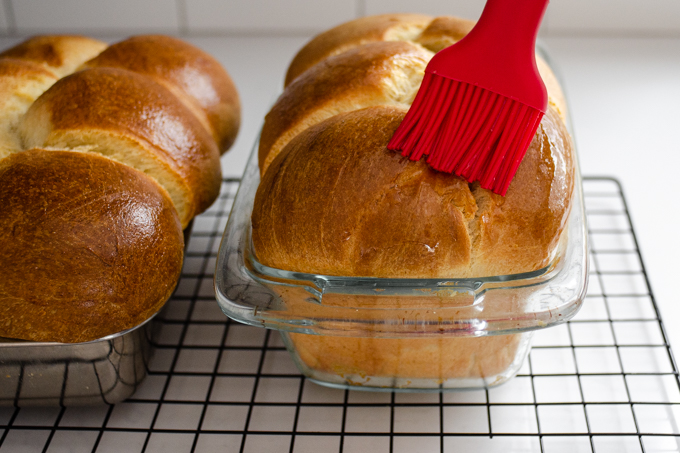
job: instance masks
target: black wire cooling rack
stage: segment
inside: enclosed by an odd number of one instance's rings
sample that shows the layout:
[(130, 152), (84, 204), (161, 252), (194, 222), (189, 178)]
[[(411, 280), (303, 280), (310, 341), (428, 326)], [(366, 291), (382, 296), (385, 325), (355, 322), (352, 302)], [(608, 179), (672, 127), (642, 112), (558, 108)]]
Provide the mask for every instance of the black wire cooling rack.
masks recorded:
[(650, 288), (620, 184), (610, 178), (586, 178), (584, 184), (591, 248), (591, 275), (587, 299), (578, 315), (570, 323), (535, 333), (533, 350), (517, 376), (505, 385), (488, 390), (442, 393), (375, 393), (324, 388), (304, 379), (296, 369), (276, 332), (230, 322), (220, 311), (213, 296), (213, 273), (218, 248), (239, 180), (225, 180), (220, 200), (207, 212), (196, 219), (178, 289), (157, 322), (161, 330), (155, 340), (155, 354), (148, 367), (148, 376), (132, 397), (123, 403), (88, 407), (0, 408), (0, 452), (130, 452), (296, 452), (506, 452), (680, 452), (680, 390), (678, 371)]

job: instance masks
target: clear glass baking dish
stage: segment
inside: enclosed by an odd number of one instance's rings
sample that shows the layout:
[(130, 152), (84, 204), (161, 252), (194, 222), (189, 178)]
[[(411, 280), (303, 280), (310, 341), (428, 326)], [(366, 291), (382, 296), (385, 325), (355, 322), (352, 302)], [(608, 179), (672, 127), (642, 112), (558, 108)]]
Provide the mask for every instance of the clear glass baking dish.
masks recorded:
[(302, 273), (270, 268), (259, 263), (252, 249), (250, 220), (259, 178), (256, 145), (249, 160), (219, 249), (215, 278), (216, 297), (221, 309), (230, 317), (243, 323), (279, 330), (296, 364), (306, 376), (323, 384), (356, 388), (439, 389), (488, 387), (505, 381), (516, 373), (529, 350), (532, 331), (564, 323), (577, 312), (585, 295), (588, 271), (586, 230), (580, 175), (577, 168), (571, 213), (558, 250), (549, 267), (530, 273), (466, 279), (408, 279), (345, 277)]
[[(587, 238), (581, 178), (576, 155), (575, 181), (572, 208), (558, 248), (550, 265), (535, 272), (468, 279), (411, 279), (344, 277), (301, 273), (267, 267), (258, 262), (251, 243), (251, 217), (256, 190), (260, 181), (256, 143), (249, 159), (219, 249), (215, 275), (215, 287), (218, 304), (226, 315), (242, 323), (279, 330), (294, 361), (304, 375), (321, 384), (338, 387), (371, 390), (439, 390), (489, 387), (506, 381), (517, 373), (530, 349), (532, 331), (564, 323), (577, 313), (585, 296), (588, 270)], [(549, 57), (539, 49), (549, 63)]]

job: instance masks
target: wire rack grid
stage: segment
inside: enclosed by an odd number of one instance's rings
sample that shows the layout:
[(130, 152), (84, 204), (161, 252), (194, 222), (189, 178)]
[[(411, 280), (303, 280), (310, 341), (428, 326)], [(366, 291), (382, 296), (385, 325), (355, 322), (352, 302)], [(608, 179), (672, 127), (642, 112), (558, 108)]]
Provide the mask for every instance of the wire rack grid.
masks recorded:
[(154, 341), (155, 351), (145, 380), (130, 399), (120, 404), (86, 407), (0, 408), (0, 453), (11, 452), (164, 452), (343, 452), (551, 452), (680, 452), (680, 383), (668, 340), (651, 291), (620, 184), (611, 178), (585, 178), (584, 185), (591, 249), (591, 273), (587, 299), (578, 315), (570, 323), (535, 333), (533, 349), (516, 377), (503, 386), (486, 390), (443, 393), (402, 393), (349, 391), (322, 387), (305, 379), (295, 367), (276, 332), (231, 322), (222, 314), (214, 300), (212, 279), (218, 248), (239, 180), (225, 180), (220, 201), (196, 220), (188, 246), (182, 278), (175, 293), (157, 321), (160, 330)]

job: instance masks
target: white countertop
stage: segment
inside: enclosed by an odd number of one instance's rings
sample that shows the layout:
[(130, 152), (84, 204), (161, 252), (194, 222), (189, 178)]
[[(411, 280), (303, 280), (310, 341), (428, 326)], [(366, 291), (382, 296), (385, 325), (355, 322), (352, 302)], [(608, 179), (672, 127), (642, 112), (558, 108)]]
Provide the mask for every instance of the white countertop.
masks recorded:
[[(675, 192), (680, 164), (680, 141), (677, 137), (680, 127), (680, 39), (640, 38), (565, 38), (544, 39), (564, 77), (571, 110), (583, 175), (614, 176), (622, 182), (649, 279), (676, 354), (680, 354), (680, 309), (674, 289), (676, 275), (680, 270), (676, 257), (680, 256), (680, 240), (675, 239), (680, 213), (676, 206), (679, 193)], [(265, 113), (281, 89), (285, 69), (296, 51), (307, 41), (307, 37), (255, 36), (222, 36), (185, 38), (218, 58), (230, 72), (241, 94), (243, 109), (242, 129), (235, 145), (223, 159), (224, 176), (240, 177)], [(0, 38), (0, 48), (5, 48), (20, 40), (16, 38)], [(117, 41), (116, 36), (106, 40)]]

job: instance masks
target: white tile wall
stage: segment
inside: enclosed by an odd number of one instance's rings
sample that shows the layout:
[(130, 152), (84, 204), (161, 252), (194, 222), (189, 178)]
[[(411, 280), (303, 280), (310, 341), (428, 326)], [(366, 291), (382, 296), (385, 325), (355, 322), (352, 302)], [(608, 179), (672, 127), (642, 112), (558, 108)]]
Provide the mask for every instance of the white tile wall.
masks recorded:
[(188, 27), (190, 31), (289, 31), (300, 31), (304, 32), (324, 30), (338, 24), (355, 18), (357, 14), (357, 0), (233, 0), (229, 1), (219, 0), (185, 0), (186, 6)]
[(420, 0), (416, 2), (412, 0), (363, 0), (365, 4), (364, 10), (366, 15), (381, 14), (395, 12), (420, 13), (434, 15), (453, 15), (471, 19), (476, 19), (480, 16), (486, 0), (460, 0), (456, 1), (446, 0)]
[[(360, 16), (396, 12), (419, 12), (435, 15), (457, 15), (476, 20), (483, 9), (485, 0), (227, 0), (60, 0), (0, 0), (0, 35), (13, 33), (24, 34), (42, 31), (72, 31), (109, 33), (142, 31), (185, 32), (192, 34), (215, 33), (291, 33), (306, 36)], [(551, 0), (541, 32), (543, 36), (594, 35), (622, 36), (635, 35), (680, 36), (680, 0)], [(13, 24), (8, 16), (13, 9)]]
[(573, 34), (584, 32), (603, 34), (619, 33), (624, 34), (673, 34), (677, 36), (680, 31), (680, 0), (653, 0), (649, 1), (631, 0), (552, 0), (549, 7), (548, 26), (550, 33)]
[(96, 33), (98, 32), (133, 31), (137, 30), (175, 32), (179, 31), (178, 6), (176, 0), (119, 0), (115, 1), (103, 0), (12, 0), (17, 32), (23, 34), (41, 31), (60, 31), (64, 32), (77, 31)]

